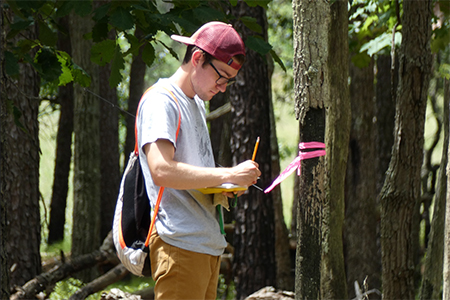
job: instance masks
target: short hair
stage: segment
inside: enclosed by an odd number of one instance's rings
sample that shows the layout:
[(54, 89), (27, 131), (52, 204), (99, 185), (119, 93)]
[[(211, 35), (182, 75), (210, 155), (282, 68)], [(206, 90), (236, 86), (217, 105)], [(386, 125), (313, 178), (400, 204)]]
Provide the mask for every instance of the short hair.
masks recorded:
[[(216, 58), (207, 52), (200, 48), (194, 45), (188, 45), (186, 51), (182, 64), (188, 64), (191, 59), (193, 54), (196, 50), (200, 50), (204, 53), (205, 59), (204, 63), (203, 63), (202, 67), (204, 67), (210, 63), (211, 62)], [(241, 54), (239, 54), (234, 57), (239, 64), (242, 65), (245, 61), (245, 56)]]

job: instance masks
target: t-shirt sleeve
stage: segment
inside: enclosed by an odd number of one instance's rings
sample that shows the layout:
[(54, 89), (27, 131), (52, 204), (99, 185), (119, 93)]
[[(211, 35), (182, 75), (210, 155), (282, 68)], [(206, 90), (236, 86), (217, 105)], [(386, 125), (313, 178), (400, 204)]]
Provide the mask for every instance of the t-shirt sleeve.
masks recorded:
[(144, 145), (155, 142), (159, 139), (165, 139), (170, 141), (176, 149), (176, 132), (178, 124), (178, 110), (174, 99), (169, 95), (162, 92), (152, 90), (146, 93), (141, 101), (138, 113), (137, 130), (138, 128), (138, 143), (139, 149), (142, 149)]

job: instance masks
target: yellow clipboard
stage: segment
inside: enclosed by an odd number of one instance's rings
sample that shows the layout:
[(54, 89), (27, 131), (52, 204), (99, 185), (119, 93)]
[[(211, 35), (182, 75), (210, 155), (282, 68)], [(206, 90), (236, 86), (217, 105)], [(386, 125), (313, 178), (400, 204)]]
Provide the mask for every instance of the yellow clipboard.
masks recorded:
[(233, 192), (244, 191), (248, 189), (247, 187), (243, 186), (241, 186), (229, 183), (225, 183), (223, 184), (218, 186), (203, 188), (197, 190), (201, 192), (204, 194), (210, 194), (226, 192)]

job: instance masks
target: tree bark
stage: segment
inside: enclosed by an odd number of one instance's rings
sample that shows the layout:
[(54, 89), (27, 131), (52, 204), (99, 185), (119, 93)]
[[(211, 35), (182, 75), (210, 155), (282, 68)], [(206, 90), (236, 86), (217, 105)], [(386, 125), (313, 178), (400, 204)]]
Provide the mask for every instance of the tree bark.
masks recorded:
[(302, 163), (302, 174), (300, 180), (300, 201), (297, 216), (298, 235), (296, 265), (296, 299), (340, 299), (347, 298), (342, 242), (344, 209), (344, 177), (347, 159), (350, 124), (350, 104), (347, 87), (348, 61), (347, 3), (340, 1), (330, 3), (326, 1), (310, 1), (293, 1), (294, 19), (294, 74), (296, 109), (297, 115), (300, 120), (300, 142), (320, 141), (325, 141), (327, 154), (324, 158), (310, 159)]
[[(56, 156), (55, 161), (54, 178), (51, 203), (50, 208), (50, 220), (48, 230), (48, 243), (50, 244), (64, 239), (64, 229), (66, 218), (66, 206), (69, 184), (69, 177), (72, 152), (72, 144), (74, 105), (74, 99), (73, 83), (70, 83), (65, 86), (58, 87), (59, 94), (60, 114), (57, 137)], [(70, 37), (59, 32), (58, 39), (58, 48), (66, 52), (70, 55), (72, 53)], [(68, 31), (69, 29), (69, 18), (67, 16), (59, 20), (59, 25), (63, 27)]]
[[(270, 94), (269, 75), (267, 65), (262, 57), (254, 51), (247, 49), (246, 63), (237, 76), (237, 83), (230, 88), (230, 99), (232, 106), (232, 127), (231, 140), (232, 161), (233, 165), (237, 164), (252, 157), (256, 137), (261, 136), (261, 142), (256, 157), (262, 174), (258, 184), (262, 186), (270, 186), (271, 178), (270, 124)], [(258, 190), (250, 187), (247, 193), (239, 198), (235, 212), (236, 225), (234, 238), (235, 254), (233, 262), (237, 299), (242, 299), (262, 287), (275, 284), (276, 264), (275, 266), (274, 221), (273, 202), (271, 194), (265, 194)], [(254, 7), (248, 7), (246, 3), (240, 1), (231, 13), (238, 19), (242, 16), (250, 16), (256, 19), (262, 30), (261, 37), (267, 41), (267, 23), (264, 9), (260, 6)], [(241, 23), (236, 23), (235, 27), (242, 35), (244, 40), (253, 33)]]
[[(386, 172), (388, 169), (391, 158), (392, 150), (394, 139), (395, 109), (395, 98), (390, 92), (397, 89), (398, 81), (398, 60), (395, 60), (396, 64), (395, 68), (391, 70), (391, 57), (386, 55), (379, 55), (376, 62), (377, 67), (376, 82), (376, 129), (375, 133), (376, 137), (376, 160), (378, 163), (376, 164), (377, 176), (377, 195), (379, 194), (385, 180)], [(394, 82), (391, 82), (391, 73), (393, 73)]]
[[(446, 193), (447, 195), (446, 200), (447, 198), (445, 209), (446, 210), (445, 215), (444, 248), (444, 255), (443, 278), (443, 299), (450, 299), (450, 200), (450, 164), (447, 163), (446, 171), (447, 177), (447, 188)], [(445, 97), (450, 97), (450, 81), (446, 80), (445, 84), (447, 92)], [(450, 137), (447, 146), (448, 153), (446, 157), (450, 157)], [(450, 111), (450, 103), (447, 101), (447, 111)], [(447, 125), (448, 130), (450, 131), (450, 125)]]
[(346, 182), (344, 244), (345, 261), (347, 280), (347, 285), (349, 298), (355, 298), (354, 282), (357, 281), (361, 286), (367, 277), (367, 284), (369, 288), (381, 289), (381, 258), (379, 246), (379, 238), (378, 223), (380, 214), (376, 199), (377, 191), (376, 168), (374, 163), (376, 159), (375, 148), (375, 125), (373, 121), (375, 114), (374, 89), (374, 63), (373, 58), (368, 66), (360, 68), (350, 63), (350, 76), (351, 80), (350, 89), (352, 120), (349, 147), (349, 156), (346, 175)]
[(8, 239), (7, 232), (7, 223), (6, 202), (3, 196), (6, 188), (5, 181), (6, 169), (5, 171), (6, 154), (4, 142), (7, 133), (6, 128), (7, 126), (6, 121), (7, 109), (5, 100), (7, 95), (6, 93), (5, 86), (6, 79), (4, 75), (5, 74), (3, 69), (4, 61), (3, 49), (5, 48), (5, 31), (3, 30), (3, 1), (0, 0), (0, 15), (2, 16), (0, 19), (0, 28), (2, 28), (0, 32), (0, 112), (0, 299), (9, 299), (10, 294), (8, 261), (7, 250), (7, 243)]
[[(11, 286), (22, 284), (40, 273), (41, 267), (40, 249), (41, 233), (39, 202), (40, 198), (39, 187), (39, 136), (38, 115), (40, 102), (38, 97), (40, 84), (39, 77), (30, 64), (20, 64), (19, 76), (14, 79), (9, 77), (5, 78), (2, 87), (3, 92), (1, 101), (6, 103), (8, 109), (2, 117), (3, 145), (2, 153), (4, 173), (2, 175), (3, 186), (2, 197), (6, 206), (7, 220), (7, 234), (8, 238), (7, 245), (8, 265), (7, 269), (10, 273), (10, 282)], [(21, 39), (28, 39), (33, 40), (37, 38), (37, 27), (34, 25), (19, 35), (7, 41), (14, 45)], [(14, 17), (12, 11), (4, 8), (4, 13), (9, 15), (11, 21)], [(7, 32), (9, 30), (1, 28)]]
[[(425, 265), (420, 294), (420, 300), (433, 299), (441, 299), (441, 293), (444, 253), (444, 243), (441, 242), (444, 240), (445, 222), (446, 213), (445, 210), (446, 204), (447, 182), (448, 178), (446, 167), (448, 163), (448, 149), (443, 146), (443, 150), (439, 172), (433, 212), (433, 217), (428, 246), (426, 252)], [(443, 122), (444, 130), (444, 140), (443, 145), (449, 145), (449, 104), (450, 102), (449, 87), (446, 80), (444, 80), (444, 118)]]
[[(142, 59), (142, 46), (138, 56), (133, 57), (133, 60), (131, 65), (130, 74), (129, 94), (128, 103), (128, 108), (127, 110), (131, 115), (136, 116), (138, 104), (142, 95), (144, 91), (146, 65)], [(123, 166), (127, 165), (128, 158), (130, 153), (134, 151), (135, 143), (135, 118), (127, 114), (125, 115), (126, 129), (126, 139), (124, 147), (124, 162)], [(142, 39), (142, 32), (137, 28), (135, 34), (138, 39)]]
[[(308, 2), (299, 0), (294, 0), (293, 4), (294, 56), (294, 86), (296, 115), (299, 120), (300, 141), (310, 141), (325, 142), (325, 122), (324, 101), (329, 98), (328, 77), (323, 75), (327, 73), (327, 58), (325, 54), (320, 52), (324, 49), (328, 49), (328, 39), (327, 34), (330, 21), (330, 13), (329, 6), (323, 1)], [(322, 221), (323, 217), (322, 212), (325, 202), (324, 195), (321, 191), (325, 177), (324, 170), (324, 158), (315, 158), (302, 162), (302, 174), (299, 180), (299, 190), (297, 209), (297, 240), (295, 278), (295, 299), (321, 299), (320, 287), (321, 283), (321, 273)], [(324, 90), (318, 87), (324, 85)]]
[(431, 1), (403, 1), (402, 43), (399, 58), (399, 84), (397, 92), (397, 100), (394, 143), (391, 160), (386, 180), (380, 195), (382, 208), (381, 223), (383, 299), (414, 299), (415, 293), (414, 279), (415, 267), (415, 254), (417, 243), (414, 231), (417, 221), (413, 217), (420, 200), (420, 174), (423, 157), (425, 110), (430, 76), (431, 60), (430, 44), (431, 30)]
[[(99, 84), (99, 94), (102, 98), (107, 99), (108, 103), (98, 98), (96, 100), (100, 105), (100, 140), (101, 150), (100, 163), (101, 182), (100, 184), (101, 202), (100, 219), (101, 217), (100, 234), (100, 240), (103, 240), (111, 230), (112, 226), (115, 208), (120, 183), (121, 175), (119, 164), (119, 115), (116, 107), (118, 103), (116, 88), (111, 88), (109, 84), (109, 78), (111, 71), (111, 64), (106, 65), (98, 68)], [(115, 39), (115, 33), (111, 31), (108, 35), (110, 39)]]
[[(100, 132), (99, 128), (100, 110), (100, 102), (90, 93), (83, 91), (82, 87), (75, 85), (75, 104), (74, 125), (75, 139), (74, 172), (74, 200), (72, 244), (72, 256), (78, 256), (94, 251), (100, 244), (100, 173)], [(71, 26), (70, 31), (73, 48), (73, 61), (86, 71), (91, 77), (90, 91), (99, 94), (98, 72), (96, 66), (89, 60), (92, 42), (84, 39), (83, 35), (91, 31), (93, 22), (90, 18), (83, 18), (73, 13), (71, 17)], [(87, 282), (96, 277), (95, 272), (83, 272), (76, 275), (79, 279)], [(101, 145), (106, 148), (111, 145)]]

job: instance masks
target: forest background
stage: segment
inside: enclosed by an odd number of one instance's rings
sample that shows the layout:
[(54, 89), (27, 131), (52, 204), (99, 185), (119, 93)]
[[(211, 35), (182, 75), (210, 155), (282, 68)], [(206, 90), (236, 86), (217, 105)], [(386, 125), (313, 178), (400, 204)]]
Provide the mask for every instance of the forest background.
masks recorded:
[[(2, 1), (2, 239), (2, 294), (18, 299), (44, 292), (51, 297), (85, 297), (91, 280), (103, 274), (120, 273), (115, 280), (127, 274), (117, 266), (107, 272), (113, 262), (95, 252), (109, 231), (122, 166), (134, 142), (130, 117), (110, 104), (116, 105), (133, 114), (142, 91), (159, 77), (171, 75), (183, 51), (167, 37), (171, 32), (190, 34), (204, 22), (217, 19), (233, 23), (243, 37), (249, 50), (247, 68), (240, 73), (237, 86), (211, 102), (210, 112), (227, 111), (218, 119), (210, 118), (211, 136), (217, 161), (225, 166), (250, 158), (256, 136), (263, 137), (258, 159), (264, 174), (258, 184), (264, 189), (296, 155), (298, 141), (324, 141), (327, 145), (327, 156), (304, 164), (301, 177), (293, 176), (277, 190), (265, 196), (253, 188), (242, 198), (229, 218), (232, 261), (222, 277), (221, 296), (226, 296), (228, 285), (235, 285), (235, 293), (227, 296), (240, 299), (267, 285), (296, 292), (296, 298), (340, 299), (366, 296), (376, 300), (382, 290), (385, 299), (435, 299), (445, 297), (444, 248), (447, 150), (448, 146), (449, 10), (448, 1), (319, 1), (312, 3), (300, 1), (175, 1), (171, 4), (148, 1)], [(110, 265), (76, 273), (69, 271), (58, 279), (54, 272), (74, 265), (72, 259), (95, 253), (94, 264)], [(49, 267), (41, 264), (56, 253), (61, 257), (45, 280), (36, 276)], [(48, 154), (48, 128), (58, 128), (58, 135), (50, 136), (64, 153)], [(73, 130), (63, 131), (62, 114), (73, 115)], [(58, 159), (66, 153), (66, 166), (61, 176), (57, 169)], [(411, 141), (403, 159), (400, 135)], [(412, 71), (407, 71), (408, 63), (416, 61), (418, 52), (423, 59)], [(401, 96), (416, 86), (423, 92)], [(408, 87), (408, 75), (421, 77)], [(58, 280), (73, 276), (79, 280), (71, 279), (53, 286)], [(10, 290), (10, 286), (23, 286), (21, 291)], [(73, 178), (67, 179), (72, 161)], [(79, 138), (72, 141), (72, 131)], [(108, 152), (103, 145), (112, 145)]]

